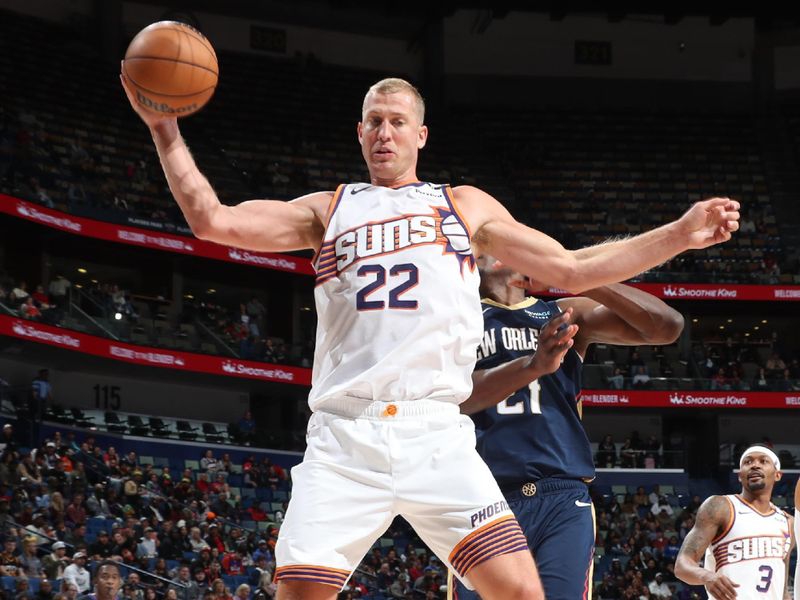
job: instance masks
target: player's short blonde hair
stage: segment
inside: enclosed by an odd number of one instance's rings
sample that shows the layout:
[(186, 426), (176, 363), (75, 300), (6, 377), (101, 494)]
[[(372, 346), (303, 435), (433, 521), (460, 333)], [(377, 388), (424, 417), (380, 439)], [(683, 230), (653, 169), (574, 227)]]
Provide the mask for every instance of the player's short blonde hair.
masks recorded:
[(420, 92), (414, 85), (403, 79), (399, 78), (386, 78), (377, 82), (370, 87), (365, 96), (362, 106), (362, 115), (366, 106), (366, 100), (370, 93), (383, 94), (387, 94), (403, 92), (409, 93), (415, 100), (417, 108), (420, 124), (424, 123), (425, 109), (425, 102)]

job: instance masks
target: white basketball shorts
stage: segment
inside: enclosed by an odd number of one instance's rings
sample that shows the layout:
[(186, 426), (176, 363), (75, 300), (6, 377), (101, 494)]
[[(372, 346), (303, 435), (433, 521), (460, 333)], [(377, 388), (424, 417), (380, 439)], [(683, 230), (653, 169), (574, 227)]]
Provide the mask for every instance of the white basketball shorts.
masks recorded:
[(470, 569), (491, 557), (527, 549), (526, 539), (489, 470), (476, 451), (474, 427), (470, 418), (460, 414), (457, 404), (431, 400), (396, 403), (374, 402), (358, 404), (349, 399), (325, 403), (325, 410), (313, 413), (308, 425), (307, 448), (303, 462), (292, 469), (292, 497), (281, 528), (276, 550), (276, 580), (307, 580), (342, 588), (373, 544), (397, 515), (403, 515), (421, 538), (471, 590), (468, 577)]

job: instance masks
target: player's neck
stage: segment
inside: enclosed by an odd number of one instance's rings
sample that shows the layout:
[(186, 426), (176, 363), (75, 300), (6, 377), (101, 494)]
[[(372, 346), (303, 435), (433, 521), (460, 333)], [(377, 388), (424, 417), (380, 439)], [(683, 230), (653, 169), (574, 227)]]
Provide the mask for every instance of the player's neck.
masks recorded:
[(410, 184), (419, 182), (415, 172), (411, 171), (400, 176), (392, 178), (383, 178), (376, 176), (371, 176), (371, 183), (375, 186), (395, 188)]
[(743, 488), (740, 495), (743, 499), (754, 507), (759, 511), (765, 513), (771, 511), (771, 494), (772, 490), (762, 490), (758, 494)]
[(506, 285), (490, 285), (483, 295), (500, 304), (507, 306), (512, 306), (520, 303), (525, 300), (525, 294), (524, 290), (518, 288), (510, 287)]

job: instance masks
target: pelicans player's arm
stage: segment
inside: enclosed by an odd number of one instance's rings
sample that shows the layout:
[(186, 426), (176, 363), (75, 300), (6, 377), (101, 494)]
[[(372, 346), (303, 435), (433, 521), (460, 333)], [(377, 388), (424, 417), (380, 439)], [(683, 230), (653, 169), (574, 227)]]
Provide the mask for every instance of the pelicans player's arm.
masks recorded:
[(472, 376), (473, 386), (472, 394), (460, 406), (461, 413), (472, 414), (494, 406), (542, 376), (555, 372), (559, 367), (565, 354), (573, 346), (573, 339), (579, 328), (570, 322), (572, 310), (568, 309), (549, 321), (540, 331), (537, 350), (534, 354), (521, 357), (493, 368), (474, 371)]
[(732, 507), (729, 501), (723, 496), (710, 496), (701, 506), (698, 510), (695, 525), (684, 540), (676, 559), (674, 573), (680, 580), (690, 585), (704, 585), (713, 596), (719, 600), (734, 600), (736, 596), (736, 590), (739, 586), (723, 574), (710, 571), (698, 565), (706, 550), (719, 535), (724, 533), (730, 523)]
[(625, 280), (653, 267), (686, 250), (703, 248), (729, 240), (732, 232), (738, 229), (739, 203), (726, 198), (715, 198), (696, 203), (678, 220), (636, 236), (574, 251), (567, 250), (554, 239), (515, 220), (495, 198), (472, 186), (460, 186), (453, 189), (455, 199), (471, 230), (475, 254), (489, 253), (511, 268), (545, 283), (576, 293), (596, 287)]
[(208, 180), (199, 169), (181, 135), (176, 120), (161, 121), (150, 130), (170, 189), (195, 236), (201, 239), (248, 250), (274, 252), (281, 252), (304, 249), (319, 249), (323, 235), (333, 192), (319, 192), (306, 195), (289, 202), (277, 200), (251, 200), (232, 206), (223, 205)]
[(585, 291), (583, 297), (561, 299), (556, 302), (562, 310), (572, 308), (574, 312), (574, 322), (579, 326), (579, 331), (575, 338), (575, 350), (583, 358), (589, 345), (593, 343), (605, 343), (621, 345), (662, 345), (674, 342), (683, 330), (684, 320), (681, 314), (651, 294), (623, 284), (613, 284)]

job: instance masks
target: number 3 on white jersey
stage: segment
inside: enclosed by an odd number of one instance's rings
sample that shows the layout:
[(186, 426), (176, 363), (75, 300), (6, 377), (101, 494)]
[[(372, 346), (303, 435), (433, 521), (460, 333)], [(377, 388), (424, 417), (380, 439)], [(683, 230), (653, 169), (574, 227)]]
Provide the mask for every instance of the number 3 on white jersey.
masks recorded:
[[(540, 399), (540, 385), (538, 380), (533, 380), (528, 386), (530, 398), (530, 408), (531, 414), (541, 414)], [(526, 402), (518, 402), (512, 405), (508, 405), (508, 399), (512, 396), (509, 396), (497, 405), (497, 412), (501, 415), (505, 415), (524, 414)]]

